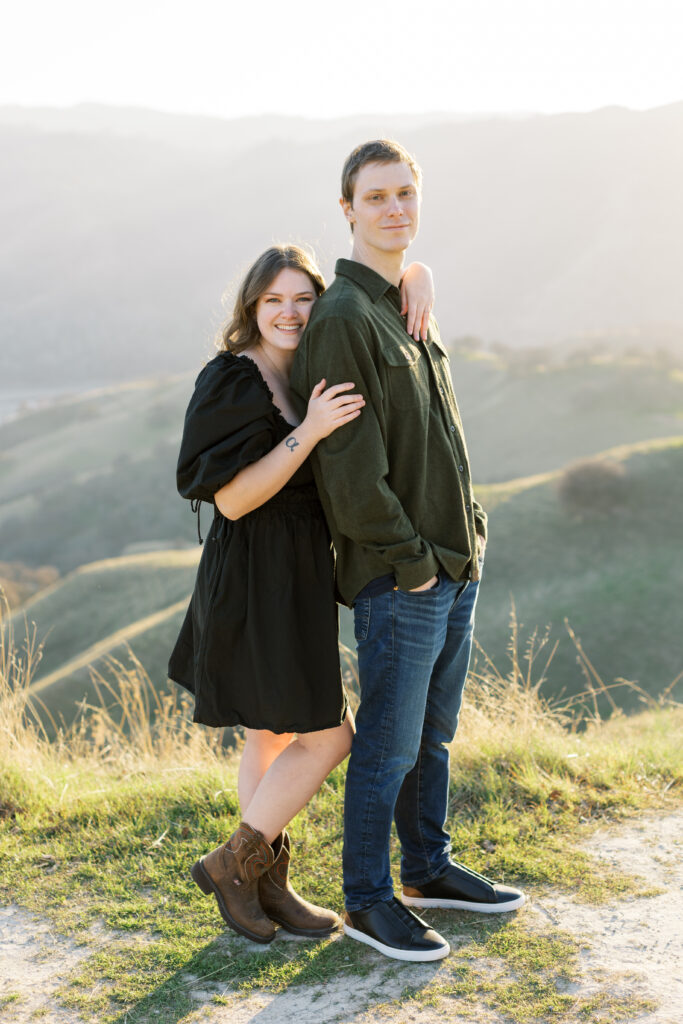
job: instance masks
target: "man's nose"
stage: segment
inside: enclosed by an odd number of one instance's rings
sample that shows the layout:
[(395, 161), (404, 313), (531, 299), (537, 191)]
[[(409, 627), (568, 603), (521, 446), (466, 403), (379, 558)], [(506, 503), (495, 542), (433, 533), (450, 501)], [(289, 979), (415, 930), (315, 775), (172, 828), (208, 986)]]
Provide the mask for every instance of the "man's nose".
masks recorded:
[(391, 216), (401, 215), (403, 211), (401, 202), (397, 196), (392, 196), (389, 201), (388, 212)]

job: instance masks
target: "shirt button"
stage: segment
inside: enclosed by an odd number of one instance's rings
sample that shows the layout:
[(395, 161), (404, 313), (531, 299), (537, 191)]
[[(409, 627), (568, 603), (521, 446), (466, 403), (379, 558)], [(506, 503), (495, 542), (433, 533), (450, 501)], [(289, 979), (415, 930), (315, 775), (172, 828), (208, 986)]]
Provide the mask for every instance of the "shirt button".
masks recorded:
[(466, 505), (465, 507), (466, 511), (470, 512), (470, 505)]
[(443, 395), (444, 393), (444, 388), (440, 386), (439, 389), (440, 394)]
[(450, 427), (451, 432), (453, 432), (455, 431), (455, 427), (456, 426), (452, 425)]
[(464, 472), (464, 466), (460, 464), (458, 468), (461, 473)]

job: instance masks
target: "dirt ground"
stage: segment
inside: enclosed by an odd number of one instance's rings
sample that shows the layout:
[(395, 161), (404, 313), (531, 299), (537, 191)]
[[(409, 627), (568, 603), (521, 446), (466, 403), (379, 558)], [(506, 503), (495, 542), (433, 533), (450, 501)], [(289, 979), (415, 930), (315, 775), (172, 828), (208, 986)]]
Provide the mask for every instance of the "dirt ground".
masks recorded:
[[(662, 895), (646, 898), (629, 898), (598, 907), (577, 903), (565, 894), (547, 893), (541, 898), (532, 896), (520, 912), (528, 926), (543, 932), (560, 928), (582, 940), (581, 977), (569, 991), (583, 998), (605, 988), (606, 978), (613, 994), (630, 994), (654, 1001), (657, 1009), (638, 1014), (626, 1024), (681, 1024), (683, 1013), (683, 810), (672, 814), (643, 817), (622, 826), (595, 832), (586, 846), (594, 855), (666, 889)], [(206, 1024), (371, 1024), (387, 1021), (401, 1024), (509, 1024), (510, 1018), (501, 1017), (484, 1008), (464, 1016), (453, 998), (435, 1007), (414, 1004), (386, 1006), (398, 998), (407, 985), (419, 986), (424, 977), (424, 965), (395, 965), (369, 949), (374, 966), (365, 977), (346, 977), (319, 986), (297, 986), (279, 994), (261, 992), (245, 995), (225, 991), (219, 986), (208, 987), (187, 976), (196, 1002), (196, 1019)], [(48, 1024), (81, 1024), (81, 1017), (58, 1006), (53, 995), (93, 947), (78, 945), (53, 932), (49, 924), (16, 906), (0, 907), (0, 1019), (3, 1024), (27, 1024), (38, 1019)], [(438, 981), (439, 965), (430, 965), (430, 981)], [(220, 1005), (213, 1001), (216, 994), (224, 1001)], [(17, 998), (4, 1002), (10, 994)]]

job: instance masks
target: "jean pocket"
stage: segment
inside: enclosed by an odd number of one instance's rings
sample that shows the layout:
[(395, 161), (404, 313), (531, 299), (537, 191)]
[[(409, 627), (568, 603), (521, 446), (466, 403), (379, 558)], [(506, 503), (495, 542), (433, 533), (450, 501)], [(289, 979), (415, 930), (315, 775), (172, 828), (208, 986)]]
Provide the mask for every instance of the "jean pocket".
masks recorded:
[(399, 593), (407, 595), (410, 599), (419, 599), (433, 594), (437, 592), (441, 589), (442, 583), (441, 573), (437, 573), (437, 581), (432, 587), (425, 590), (416, 591), (414, 590), (399, 590)]
[(354, 635), (357, 643), (364, 642), (367, 638), (369, 632), (370, 618), (371, 598), (360, 598), (353, 606), (354, 616)]

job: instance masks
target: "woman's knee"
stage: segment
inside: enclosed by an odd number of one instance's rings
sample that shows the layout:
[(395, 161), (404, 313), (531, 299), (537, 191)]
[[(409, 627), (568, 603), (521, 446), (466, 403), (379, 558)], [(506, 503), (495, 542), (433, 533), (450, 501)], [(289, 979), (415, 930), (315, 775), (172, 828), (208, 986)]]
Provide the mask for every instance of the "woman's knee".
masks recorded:
[(353, 737), (353, 721), (348, 716), (340, 726), (318, 732), (299, 734), (298, 741), (301, 747), (317, 758), (323, 760), (327, 763), (330, 770), (343, 761), (349, 754)]
[(289, 733), (274, 733), (268, 730), (245, 729), (245, 747), (254, 753), (263, 754), (271, 753), (275, 751), (278, 753), (285, 749), (293, 740), (295, 734)]

